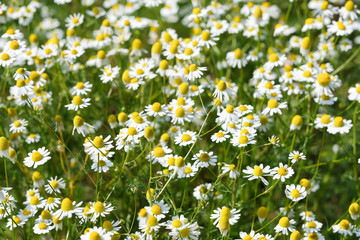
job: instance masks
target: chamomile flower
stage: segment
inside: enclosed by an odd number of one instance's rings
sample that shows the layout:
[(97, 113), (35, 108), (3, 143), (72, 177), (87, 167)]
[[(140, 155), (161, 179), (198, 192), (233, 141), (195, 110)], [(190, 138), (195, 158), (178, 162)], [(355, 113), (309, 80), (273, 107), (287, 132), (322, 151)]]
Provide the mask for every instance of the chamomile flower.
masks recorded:
[(348, 21), (342, 21), (342, 19), (337, 20), (339, 21), (332, 21), (328, 28), (328, 32), (331, 34), (335, 34), (337, 36), (345, 36), (349, 35), (353, 32), (353, 28), (350, 22)]
[(231, 85), (225, 81), (224, 80), (220, 80), (217, 84), (215, 92), (214, 91), (213, 96), (216, 100), (216, 102), (221, 102), (225, 101), (225, 102), (229, 100), (231, 96), (235, 94), (235, 92)]
[(313, 221), (308, 221), (304, 224), (303, 224), (302, 228), (306, 231), (304, 232), (310, 233), (319, 232), (323, 224), (322, 223), (315, 220), (311, 220)]
[(296, 223), (295, 220), (291, 219), (290, 219), (287, 217), (281, 217), (276, 227), (275, 228), (275, 232), (280, 232), (285, 235), (287, 235), (290, 233), (288, 232), (293, 232), (295, 230), (294, 225)]
[(52, 197), (48, 197), (48, 198), (43, 200), (44, 209), (53, 212), (54, 209), (58, 208), (58, 207), (61, 203), (61, 202), (59, 198)]
[(273, 179), (279, 179), (283, 182), (285, 182), (286, 179), (291, 177), (294, 173), (294, 170), (286, 164), (280, 163), (279, 166), (272, 169), (270, 174), (273, 176)]
[(24, 159), (24, 163), (27, 167), (31, 167), (36, 168), (41, 165), (45, 164), (47, 161), (51, 159), (49, 150), (48, 150), (44, 147), (43, 147), (36, 150), (34, 150), (30, 153), (27, 155), (29, 156)]
[(162, 105), (158, 102), (156, 102), (151, 105), (146, 106), (145, 109), (146, 113), (148, 116), (161, 117), (165, 116), (167, 112), (166, 111), (166, 106), (164, 105)]
[(50, 194), (54, 193), (52, 192), (60, 193), (62, 188), (63, 190), (65, 187), (65, 181), (61, 178), (57, 179), (56, 175), (54, 178), (52, 177), (48, 180), (48, 184), (45, 187), (46, 192)]
[(339, 134), (349, 133), (350, 130), (353, 126), (352, 122), (353, 121), (344, 119), (340, 116), (335, 116), (337, 117), (334, 117), (327, 127), (327, 131), (332, 134), (334, 134), (341, 133)]
[(111, 238), (110, 233), (107, 233), (105, 228), (99, 227), (94, 226), (94, 227), (89, 229), (84, 235), (81, 235), (81, 240), (94, 240), (92, 239), (101, 240), (111, 240)]
[(26, 126), (28, 125), (28, 121), (24, 119), (18, 119), (20, 120), (16, 120), (11, 124), (10, 125), (10, 130), (8, 130), (12, 133), (24, 133), (26, 130)]
[(268, 63), (267, 61), (264, 65), (264, 69), (267, 71), (272, 71), (273, 68), (279, 66), (283, 66), (286, 60), (286, 59), (285, 55), (279, 55), (275, 53), (271, 53), (269, 56)]
[(307, 194), (305, 190), (305, 187), (300, 186), (302, 185), (298, 185), (290, 184), (292, 185), (287, 185), (286, 188), (285, 193), (288, 198), (295, 202), (299, 201), (305, 198)]
[(39, 142), (40, 140), (40, 136), (39, 134), (31, 133), (31, 135), (30, 133), (28, 137), (27, 135), (25, 142), (26, 140), (26, 143), (30, 144)]
[(306, 160), (306, 156), (301, 152), (297, 151), (294, 151), (290, 153), (288, 157), (289, 160), (291, 160), (291, 163), (294, 163), (298, 161), (299, 160)]
[(170, 208), (162, 199), (160, 202), (154, 202), (152, 206), (146, 207), (145, 208), (149, 215), (155, 216), (158, 221), (159, 221), (164, 218), (165, 218), (167, 213), (169, 212)]
[(100, 201), (97, 201), (92, 204), (88, 212), (87, 213), (92, 215), (91, 221), (95, 223), (100, 216), (103, 217), (104, 217), (112, 212), (114, 208), (111, 203), (104, 203)]
[(235, 164), (226, 164), (226, 162), (222, 168), (222, 174), (229, 173), (229, 177), (233, 179), (236, 179), (240, 174), (236, 168)]
[(352, 203), (349, 207), (348, 212), (349, 212), (352, 219), (355, 220), (359, 218), (360, 216), (360, 205), (356, 202)]
[(69, 29), (71, 29), (82, 24), (84, 20), (84, 15), (83, 15), (79, 13), (74, 13), (76, 14), (71, 15), (65, 19), (66, 24), (65, 26)]
[(92, 132), (94, 131), (94, 127), (91, 125), (85, 122), (84, 121), (81, 117), (77, 115), (77, 116), (74, 117), (73, 122), (74, 126), (73, 129), (72, 134), (74, 134), (75, 130), (80, 134), (84, 136), (84, 137), (91, 132)]
[(83, 98), (80, 96), (77, 95), (73, 97), (72, 102), (71, 104), (68, 104), (64, 106), (69, 110), (78, 111), (80, 109), (85, 108), (91, 105), (89, 102), (90, 102), (90, 98)]
[(174, 141), (175, 143), (176, 144), (180, 146), (186, 146), (195, 143), (195, 142), (197, 138), (196, 133), (192, 131), (183, 131), (185, 132), (181, 132), (175, 137)]
[(232, 145), (236, 147), (246, 147), (248, 145), (257, 143), (256, 142), (256, 140), (255, 140), (253, 135), (248, 135), (240, 133), (235, 133), (232, 138), (231, 141)]
[(16, 57), (16, 54), (9, 51), (4, 51), (0, 52), (0, 66), (4, 67), (8, 67), (16, 60), (15, 55)]
[(316, 117), (315, 122), (315, 128), (318, 129), (327, 128), (331, 121), (331, 116), (328, 115), (328, 114), (325, 114), (321, 115), (321, 117)]
[(246, 56), (241, 49), (237, 49), (235, 50), (226, 54), (226, 58), (227, 64), (233, 68), (241, 68), (245, 67), (247, 63), (247, 59)]
[(239, 235), (241, 239), (235, 239), (237, 240), (241, 240), (254, 239), (258, 239), (260, 238), (260, 234), (255, 232), (256, 231), (252, 230), (248, 233), (246, 232), (242, 232), (242, 230), (239, 234)]
[(35, 234), (45, 234), (49, 233), (53, 228), (54, 230), (54, 226), (51, 223), (50, 221), (44, 221), (40, 222), (34, 225), (33, 230)]
[[(105, 84), (106, 83), (111, 82), (116, 78), (117, 78), (119, 74), (120, 68), (116, 66), (117, 67), (111, 67), (111, 65), (107, 65), (101, 70), (103, 71), (100, 77), (101, 82)], [(134, 77), (135, 79), (135, 76)]]
[(55, 211), (54, 215), (56, 215), (57, 219), (60, 220), (61, 220), (66, 217), (69, 218), (70, 218), (74, 215), (72, 214), (78, 214), (82, 212), (82, 210), (80, 206), (82, 203), (83, 202), (78, 202), (80, 203), (76, 204), (76, 201), (72, 201), (68, 198), (64, 198), (61, 202), (61, 208), (56, 211)]
[(241, 215), (240, 212), (240, 210), (236, 209), (231, 209), (225, 206), (224, 207), (215, 209), (213, 215), (212, 213), (210, 219), (215, 219), (213, 224), (217, 226), (215, 227), (219, 227), (219, 222), (222, 217), (223, 217), (227, 218), (230, 224), (230, 225), (234, 225), (237, 222)]
[(211, 140), (216, 143), (224, 142), (225, 141), (229, 138), (230, 138), (230, 135), (223, 131), (217, 131), (219, 132), (215, 133), (211, 136)]
[(360, 102), (360, 84), (357, 83), (355, 86), (356, 87), (350, 87), (348, 91), (349, 94), (348, 99), (351, 101), (356, 101)]
[(279, 146), (280, 140), (279, 138), (274, 135), (273, 135), (267, 139), (269, 140), (269, 141), (272, 145)]
[(357, 7), (352, 0), (347, 0), (349, 1), (346, 1), (345, 5), (339, 9), (339, 13), (342, 19), (348, 20), (352, 20), (353, 21), (357, 19), (359, 14), (360, 14), (360, 11)]
[(353, 230), (354, 226), (346, 219), (342, 219), (339, 223), (333, 226), (332, 227), (334, 233), (338, 233), (345, 236), (351, 236), (353, 234)]
[(212, 153), (214, 152), (206, 152), (202, 150), (200, 150), (200, 152), (196, 154), (192, 157), (192, 160), (196, 162), (193, 163), (198, 167), (200, 168), (205, 167), (209, 167), (210, 165), (215, 166), (217, 161), (217, 156)]
[(271, 99), (267, 101), (267, 106), (262, 112), (263, 115), (270, 114), (268, 115), (273, 116), (275, 114), (282, 114), (281, 109), (283, 109), (287, 107), (287, 103), (285, 102), (279, 102), (275, 99)]
[(91, 92), (91, 88), (94, 86), (90, 83), (88, 82), (77, 82), (75, 86), (70, 89), (70, 93), (73, 95), (79, 95), (77, 96), (86, 95)]
[(265, 185), (268, 185), (268, 181), (263, 177), (266, 176), (271, 176), (270, 172), (271, 172), (270, 166), (265, 166), (264, 168), (263, 164), (259, 164), (261, 165), (256, 165), (252, 168), (253, 167), (247, 166), (243, 171), (246, 175), (243, 177), (248, 178), (249, 181), (256, 179), (260, 179)]
[(208, 69), (205, 67), (200, 67), (195, 64), (191, 64), (188, 68), (189, 74), (188, 72), (187, 79), (187, 80), (191, 81), (195, 81), (195, 79), (199, 79), (204, 74), (202, 73)]

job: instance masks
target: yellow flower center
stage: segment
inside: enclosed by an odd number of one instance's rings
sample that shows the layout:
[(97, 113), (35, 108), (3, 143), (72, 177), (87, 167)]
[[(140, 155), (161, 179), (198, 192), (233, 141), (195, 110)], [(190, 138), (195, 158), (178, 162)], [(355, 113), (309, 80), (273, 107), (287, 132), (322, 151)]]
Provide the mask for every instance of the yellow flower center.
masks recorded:
[(68, 198), (64, 198), (62, 201), (61, 206), (61, 210), (65, 212), (67, 212), (73, 210), (74, 207), (71, 200)]
[(301, 48), (306, 49), (304, 50), (309, 50), (311, 47), (311, 39), (309, 37), (305, 37), (302, 41), (301, 44)]
[(97, 213), (101, 213), (105, 211), (105, 207), (103, 203), (99, 201), (95, 203), (94, 206), (94, 211)]
[(184, 171), (185, 174), (190, 174), (192, 171), (191, 167), (186, 167)]
[(325, 73), (320, 73), (317, 78), (318, 83), (322, 86), (325, 87), (329, 85), (331, 80), (330, 75), (331, 74)]
[(196, 65), (195, 64), (191, 64), (189, 67), (190, 72), (193, 72), (197, 70), (198, 69)]
[(220, 80), (217, 85), (217, 89), (221, 91), (225, 91), (227, 89), (227, 85), (225, 81), (221, 80)]
[(300, 197), (300, 193), (299, 190), (295, 189), (291, 191), (291, 196), (294, 198), (299, 198)]
[(345, 4), (345, 9), (348, 11), (354, 11), (355, 8), (354, 3), (354, 2), (350, 0), (351, 1), (347, 1)]
[(342, 222), (339, 223), (339, 227), (342, 229), (347, 230), (350, 228), (350, 224), (348, 220), (344, 219), (340, 221)]
[(345, 30), (346, 28), (342, 21), (338, 21), (337, 24), (338, 29), (341, 30)]
[(234, 55), (236, 59), (241, 59), (243, 57), (243, 53), (241, 49), (237, 49), (234, 51)]
[(272, 109), (276, 108), (276, 106), (277, 108), (279, 104), (277, 100), (275, 99), (270, 99), (267, 104), (268, 107)]
[(301, 126), (303, 122), (302, 117), (299, 115), (295, 115), (297, 116), (294, 116), (292, 120), (292, 124), (294, 124), (296, 126)]
[(73, 120), (74, 126), (76, 127), (80, 127), (84, 125), (84, 123), (83, 119), (79, 116), (75, 116)]
[(10, 55), (6, 53), (3, 53), (1, 56), (1, 60), (6, 61), (10, 59)]
[(253, 171), (253, 175), (256, 176), (263, 176), (263, 172), (261, 167), (260, 166), (256, 166)]
[(334, 118), (334, 127), (340, 127), (344, 126), (343, 118), (339, 116), (338, 116)]
[(37, 196), (32, 196), (30, 199), (30, 204), (33, 205), (37, 205), (41, 202), (40, 201)]
[(224, 133), (223, 132), (219, 132), (215, 135), (219, 138), (220, 138), (224, 136)]
[(272, 53), (271, 55), (270, 53), (269, 60), (271, 62), (275, 62), (279, 60), (279, 58), (277, 54), (276, 53)]
[(153, 227), (158, 225), (158, 220), (152, 215), (150, 215), (147, 221), (147, 225), (150, 227)]
[(78, 106), (82, 104), (83, 102), (81, 97), (76, 95), (76, 96), (73, 97), (73, 104)]
[(152, 110), (155, 112), (160, 112), (161, 110), (161, 104), (159, 102), (155, 102), (152, 106)]
[(288, 228), (290, 225), (290, 223), (288, 217), (282, 217), (279, 221), (279, 225), (284, 228)]
[(185, 161), (182, 157), (178, 157), (175, 161), (175, 166), (179, 168), (183, 167), (185, 165)]
[(181, 139), (182, 139), (183, 142), (187, 142), (191, 140), (192, 139), (190, 135), (188, 134), (184, 134)]
[(269, 81), (265, 83), (264, 87), (267, 89), (273, 89), (273, 85), (272, 82)]
[(356, 203), (352, 203), (349, 208), (349, 213), (352, 215), (356, 215), (360, 214), (360, 206), (359, 204), (355, 202)]
[(20, 45), (19, 44), (16, 40), (12, 40), (10, 44), (10, 48), (13, 50), (15, 50), (19, 49)]
[(89, 240), (101, 240), (101, 237), (99, 233), (95, 231), (94, 231), (92, 232), (91, 232)]
[(180, 230), (179, 233), (179, 234), (181, 237), (182, 238), (188, 237), (190, 234), (190, 230), (187, 226), (186, 228)]
[(248, 143), (248, 137), (243, 135), (243, 137), (242, 135), (239, 139), (239, 143), (241, 144), (245, 144)]
[(226, 217), (220, 217), (219, 224), (219, 228), (221, 231), (228, 230), (230, 227), (229, 219)]
[(267, 217), (268, 215), (268, 211), (266, 207), (262, 206), (263, 207), (259, 207), (257, 211), (257, 215), (259, 218), (263, 218), (263, 219)]
[(181, 118), (185, 116), (185, 111), (182, 107), (178, 107), (175, 112), (175, 116)]
[(52, 188), (56, 189), (56, 187), (57, 189), (59, 185), (58, 181), (54, 180), (50, 183), (50, 184)]
[(172, 225), (174, 228), (178, 228), (182, 226), (182, 224), (180, 220), (178, 219), (176, 219), (172, 221)]
[(31, 157), (34, 162), (36, 162), (40, 161), (43, 157), (41, 153), (37, 151), (34, 152), (34, 154), (33, 152)]
[(284, 176), (287, 174), (287, 169), (283, 167), (280, 167), (277, 172), (279, 175)]
[(184, 51), (185, 55), (189, 56), (189, 55), (193, 54), (193, 50), (190, 48), (186, 48)]
[(329, 124), (330, 122), (330, 116), (326, 114), (324, 114), (321, 118), (321, 123), (324, 124)]
[(0, 151), (3, 151), (9, 149), (10, 145), (9, 141), (4, 137), (0, 137)]

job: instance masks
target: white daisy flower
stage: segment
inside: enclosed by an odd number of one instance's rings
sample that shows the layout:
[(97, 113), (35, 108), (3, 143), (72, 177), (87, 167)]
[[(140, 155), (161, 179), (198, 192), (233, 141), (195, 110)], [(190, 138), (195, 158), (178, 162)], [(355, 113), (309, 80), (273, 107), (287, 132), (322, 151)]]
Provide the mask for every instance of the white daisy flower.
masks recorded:
[(77, 95), (73, 97), (72, 102), (71, 104), (68, 104), (64, 106), (69, 110), (78, 111), (80, 109), (85, 108), (91, 105), (90, 103), (89, 103), (91, 99), (89, 98), (83, 98), (80, 96)]
[(225, 141), (229, 138), (230, 138), (230, 135), (223, 131), (218, 131), (220, 132), (214, 133), (211, 137), (211, 141), (212, 141), (216, 143), (224, 142)]
[(191, 144), (195, 143), (195, 142), (197, 138), (196, 133), (192, 131), (186, 131), (184, 132), (180, 133), (176, 136), (174, 140), (175, 144), (182, 146), (190, 145)]
[(327, 131), (332, 134), (334, 134), (341, 133), (339, 134), (349, 133), (350, 129), (353, 127), (352, 120), (348, 120), (344, 119), (340, 116), (335, 116), (327, 127)]
[(195, 165), (200, 168), (205, 167), (209, 167), (210, 165), (215, 166), (217, 161), (217, 156), (212, 153), (214, 152), (206, 152), (202, 150), (200, 150), (200, 152), (196, 154), (192, 157), (192, 160), (195, 161), (194, 164)]
[(297, 151), (294, 151), (290, 153), (288, 157), (289, 160), (291, 160), (291, 163), (294, 163), (298, 161), (299, 160), (306, 160), (306, 156), (301, 152)]
[(228, 173), (229, 171), (229, 177), (233, 179), (236, 179), (240, 174), (236, 169), (236, 168), (235, 164), (226, 164), (226, 162), (222, 168), (222, 174)]
[(72, 95), (79, 95), (77, 96), (86, 95), (91, 92), (91, 88), (94, 86), (92, 84), (86, 81), (87, 82), (77, 82), (77, 84), (69, 90)]
[(295, 230), (294, 225), (296, 224), (295, 220), (291, 219), (290, 219), (287, 217), (281, 217), (276, 227), (275, 228), (275, 232), (280, 232), (285, 235), (288, 235), (290, 230), (290, 232), (296, 231)]
[(68, 198), (64, 198), (61, 203), (61, 208), (54, 213), (58, 219), (59, 220), (61, 220), (66, 217), (71, 218), (73, 214), (78, 214), (82, 212), (82, 210), (80, 206), (82, 203), (83, 202), (79, 202), (77, 205), (75, 201), (72, 201)]
[(34, 150), (30, 153), (28, 153), (28, 158), (27, 156), (24, 160), (24, 164), (28, 167), (33, 167), (34, 169), (41, 165), (45, 164), (47, 161), (51, 159), (49, 150), (48, 150), (44, 147)]
[(294, 170), (286, 164), (281, 163), (280, 162), (279, 167), (274, 167), (276, 168), (272, 169), (270, 174), (273, 175), (273, 179), (279, 179), (283, 182), (285, 182), (286, 179), (291, 177), (294, 173)]
[(285, 193), (287, 197), (291, 200), (295, 202), (299, 201), (305, 198), (307, 194), (305, 188), (300, 185), (296, 185), (292, 184), (291, 185), (287, 185), (286, 188)]
[(24, 119), (18, 119), (20, 120), (16, 120), (11, 124), (10, 125), (10, 130), (8, 130), (12, 133), (24, 133), (26, 130), (26, 126), (28, 125), (28, 121)]
[(268, 181), (263, 177), (266, 176), (271, 176), (270, 172), (271, 172), (270, 166), (265, 166), (264, 168), (263, 164), (259, 164), (261, 165), (256, 165), (252, 168), (253, 167), (247, 166), (243, 171), (246, 175), (243, 177), (248, 178), (249, 181), (256, 179), (260, 179), (265, 185), (268, 185)]

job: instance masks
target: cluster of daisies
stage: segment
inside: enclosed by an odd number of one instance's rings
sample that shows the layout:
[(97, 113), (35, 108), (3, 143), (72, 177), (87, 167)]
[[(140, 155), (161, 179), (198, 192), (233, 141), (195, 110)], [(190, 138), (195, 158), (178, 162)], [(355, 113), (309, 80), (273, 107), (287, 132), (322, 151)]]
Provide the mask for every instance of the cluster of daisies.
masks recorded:
[[(26, 5), (0, 3), (0, 118), (0, 157), (4, 164), (0, 181), (0, 233), (4, 238), (17, 237), (27, 239), (36, 235), (41, 238), (94, 240), (141, 239), (213, 239), (272, 240), (282, 237), (293, 240), (321, 240), (327, 238), (360, 238), (360, 218), (358, 163), (356, 124), (360, 100), (360, 85), (345, 73), (356, 61), (360, 48), (360, 10), (353, 0), (332, 0), (286, 1), (278, 6), (266, 1), (235, 0), (222, 3), (217, 1), (145, 0), (120, 1), (116, 0), (55, 0), (46, 2), (32, 1)], [(336, 193), (346, 195), (347, 206), (329, 220), (318, 210), (319, 189), (324, 188), (332, 173), (325, 174), (320, 167), (329, 163), (333, 165), (346, 163), (354, 169), (350, 171), (354, 193)], [(320, 159), (327, 154), (330, 147), (335, 159), (327, 161)], [(328, 146), (326, 138), (342, 143)]]

